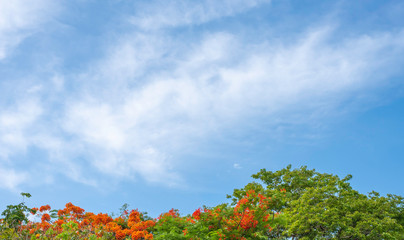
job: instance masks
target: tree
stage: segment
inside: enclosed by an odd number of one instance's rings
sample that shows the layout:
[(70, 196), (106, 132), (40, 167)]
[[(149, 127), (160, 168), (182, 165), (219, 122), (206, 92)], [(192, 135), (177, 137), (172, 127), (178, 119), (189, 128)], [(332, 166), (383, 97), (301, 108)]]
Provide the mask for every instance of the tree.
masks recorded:
[(11, 238), (15, 236), (22, 238), (21, 234), (17, 231), (20, 226), (28, 222), (27, 214), (33, 210), (29, 208), (25, 205), (25, 197), (30, 199), (31, 194), (22, 192), (21, 195), (23, 197), (23, 201), (16, 205), (8, 205), (6, 209), (0, 215), (5, 217), (0, 220), (0, 238), (6, 237), (7, 238)]
[[(4, 219), (0, 219), (0, 239), (122, 239), (173, 239), (212, 240), (237, 239), (241, 240), (294, 239), (404, 239), (404, 200), (402, 196), (392, 195), (382, 196), (375, 191), (366, 195), (354, 190), (348, 182), (353, 177), (349, 175), (342, 179), (336, 175), (321, 173), (303, 167), (292, 170), (290, 165), (283, 169), (275, 172), (263, 169), (252, 177), (260, 182), (252, 182), (240, 189), (235, 189), (230, 197), (233, 203), (226, 203), (213, 207), (198, 208), (193, 214), (181, 217), (178, 211), (173, 209), (154, 220), (137, 210), (127, 211), (128, 204), (122, 205), (120, 217), (113, 218), (107, 214), (86, 212), (81, 208), (70, 203), (62, 210), (51, 210), (49, 204), (37, 208), (27, 208), (23, 202), (17, 205), (9, 205), (3, 213)], [(41, 217), (41, 222), (30, 222), (26, 216), (29, 212), (37, 217)], [(30, 197), (30, 194), (22, 193), (22, 197)]]
[(393, 195), (381, 196), (376, 192), (372, 192), (367, 195), (362, 194), (352, 188), (348, 181), (353, 177), (349, 175), (342, 179), (335, 175), (323, 173), (319, 173), (314, 170), (309, 170), (305, 167), (292, 170), (290, 165), (284, 169), (274, 172), (263, 169), (252, 177), (261, 181), (261, 183), (253, 182), (241, 189), (236, 189), (232, 196), (227, 196), (233, 199), (233, 203), (237, 202), (246, 192), (252, 189), (259, 192), (264, 196), (272, 198), (273, 204), (269, 206), (272, 212), (279, 215), (277, 222), (273, 224), (273, 229), (268, 236), (273, 239), (394, 239), (404, 239), (404, 202), (401, 196)]

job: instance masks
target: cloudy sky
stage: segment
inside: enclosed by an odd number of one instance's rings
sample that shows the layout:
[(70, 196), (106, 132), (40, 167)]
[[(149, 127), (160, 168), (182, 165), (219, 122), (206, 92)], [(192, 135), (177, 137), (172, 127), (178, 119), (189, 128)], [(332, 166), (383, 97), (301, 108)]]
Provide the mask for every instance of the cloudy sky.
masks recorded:
[(30, 192), (33, 196), (27, 203), (31, 207), (49, 204), (56, 210), (71, 202), (93, 212), (116, 212), (123, 203), (155, 216), (174, 207), (186, 214), (203, 205), (213, 206), (227, 201), (225, 195), (253, 180), (249, 177), (261, 169), (278, 170), (290, 164), (294, 167), (307, 166), (316, 170), (340, 175), (353, 174), (352, 185), (363, 193), (371, 191), (404, 195), (404, 21), (404, 3), (399, 0), (342, 1), (276, 0), (104, 0), (60, 0), (0, 0), (0, 209), (20, 201), (19, 192)]

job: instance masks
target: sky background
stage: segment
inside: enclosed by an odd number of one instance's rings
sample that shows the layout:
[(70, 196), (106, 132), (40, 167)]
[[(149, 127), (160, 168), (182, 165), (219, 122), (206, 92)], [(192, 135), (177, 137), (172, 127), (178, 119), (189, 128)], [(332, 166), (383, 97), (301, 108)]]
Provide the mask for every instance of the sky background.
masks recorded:
[(404, 10), (404, 2), (400, 0), (337, 1), (279, 0), (200, 0), (196, 1), (164, 0), (73, 0), (0, 1), (0, 209), (21, 201), (20, 192), (30, 192), (33, 197), (26, 202), (31, 207), (49, 204), (56, 210), (70, 202), (92, 212), (117, 212), (124, 202), (155, 217), (172, 208), (179, 209), (181, 214), (187, 214), (204, 205), (211, 206), (227, 202), (226, 195), (252, 181), (251, 175), (263, 168), (273, 171), (280, 170), (290, 164), (295, 168), (305, 165), (318, 171), (336, 174), (341, 177), (352, 173), (352, 186), (364, 194), (371, 191), (404, 195)]

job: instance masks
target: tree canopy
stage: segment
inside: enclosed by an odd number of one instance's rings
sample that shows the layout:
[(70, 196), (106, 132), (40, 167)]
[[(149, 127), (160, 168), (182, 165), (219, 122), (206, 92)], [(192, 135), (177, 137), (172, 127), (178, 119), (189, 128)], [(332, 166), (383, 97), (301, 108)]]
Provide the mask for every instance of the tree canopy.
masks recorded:
[[(343, 239), (404, 239), (404, 197), (390, 194), (383, 196), (376, 192), (362, 194), (352, 188), (349, 182), (351, 174), (341, 179), (336, 175), (316, 172), (305, 167), (294, 169), (290, 166), (274, 172), (263, 169), (251, 176), (256, 180), (239, 189), (235, 189), (232, 195), (227, 195), (232, 201), (213, 207), (200, 207), (192, 214), (181, 216), (178, 210), (173, 209), (153, 219), (137, 210), (127, 211), (128, 204), (124, 204), (118, 217), (114, 218), (107, 214), (92, 214), (69, 202), (64, 210), (52, 210), (48, 204), (39, 208), (28, 208), (24, 202), (17, 205), (9, 205), (1, 214), (5, 217), (0, 220), (0, 239), (143, 239), (194, 239), (210, 239), (214, 240), (233, 239)], [(42, 222), (32, 222), (26, 217), (31, 214), (39, 218)], [(22, 197), (31, 197), (29, 193), (22, 193)]]
[(404, 239), (404, 204), (403, 197), (390, 194), (383, 196), (376, 192), (372, 192), (366, 195), (354, 190), (348, 182), (353, 177), (349, 175), (341, 179), (336, 175), (318, 172), (303, 167), (292, 170), (291, 164), (284, 169), (274, 172), (263, 169), (252, 177), (261, 183), (253, 182), (241, 189), (236, 189), (232, 196), (227, 196), (233, 199), (233, 203), (241, 199), (244, 194), (252, 189), (268, 197), (272, 197), (273, 203), (269, 208), (274, 214), (278, 213), (278, 220), (274, 223), (272, 231), (268, 234), (270, 238), (275, 239), (289, 238), (294, 239)]

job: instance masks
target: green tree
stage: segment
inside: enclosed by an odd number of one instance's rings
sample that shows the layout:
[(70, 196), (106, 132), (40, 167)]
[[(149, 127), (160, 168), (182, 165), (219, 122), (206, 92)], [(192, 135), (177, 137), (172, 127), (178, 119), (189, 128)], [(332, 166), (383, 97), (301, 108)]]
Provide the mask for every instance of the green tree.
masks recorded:
[(292, 170), (290, 165), (283, 169), (275, 172), (263, 169), (252, 177), (262, 183), (251, 183), (241, 189), (235, 189), (233, 195), (228, 197), (232, 198), (235, 204), (248, 190), (253, 189), (268, 197), (272, 198), (273, 204), (269, 206), (272, 212), (279, 215), (268, 237), (274, 239), (404, 239), (404, 202), (402, 197), (395, 195), (381, 196), (375, 192), (365, 195), (351, 188), (349, 181), (353, 176), (349, 175), (342, 179), (335, 175), (323, 173), (319, 173), (314, 170), (309, 170), (305, 167)]
[(0, 214), (5, 217), (0, 220), (0, 238), (15, 239), (19, 238), (23, 240), (26, 234), (23, 232), (18, 231), (21, 225), (26, 224), (28, 221), (27, 214), (33, 210), (29, 208), (25, 205), (25, 197), (30, 198), (32, 194), (26, 193), (21, 193), (23, 200), (22, 202), (16, 205), (8, 205), (7, 208)]

